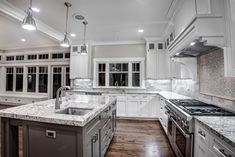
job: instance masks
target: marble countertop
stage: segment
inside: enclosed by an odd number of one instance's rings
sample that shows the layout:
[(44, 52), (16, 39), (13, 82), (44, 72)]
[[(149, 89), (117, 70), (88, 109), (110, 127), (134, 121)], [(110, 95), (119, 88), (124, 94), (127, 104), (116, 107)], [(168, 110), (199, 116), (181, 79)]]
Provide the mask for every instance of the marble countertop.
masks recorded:
[(226, 142), (230, 145), (234, 147), (235, 147), (235, 117), (222, 117), (218, 116), (212, 117), (205, 116), (201, 117), (198, 116), (194, 118), (198, 121), (198, 122), (204, 126), (216, 135), (221, 139)]
[(23, 105), (16, 107), (0, 110), (0, 117), (4, 117), (17, 119), (33, 121), (49, 123), (65, 125), (76, 126), (84, 126), (91, 120), (96, 116), (115, 100), (116, 99), (110, 98), (107, 96), (98, 96), (76, 95), (72, 95), (65, 98), (63, 98), (63, 104), (61, 104), (61, 109), (63, 109), (69, 107), (90, 108), (94, 108), (90, 112), (84, 115), (85, 116), (70, 115), (55, 113), (55, 99), (48, 100), (34, 103), (33, 104)]

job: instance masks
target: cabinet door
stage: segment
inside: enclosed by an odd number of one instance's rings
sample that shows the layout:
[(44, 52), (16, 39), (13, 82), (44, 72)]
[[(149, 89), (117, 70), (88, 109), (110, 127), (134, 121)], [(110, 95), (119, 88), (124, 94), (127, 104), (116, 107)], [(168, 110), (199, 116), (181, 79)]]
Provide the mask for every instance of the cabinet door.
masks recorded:
[(151, 51), (147, 52), (146, 59), (146, 75), (147, 79), (157, 79), (157, 53), (154, 49), (154, 51)]
[(140, 115), (140, 117), (150, 118), (151, 117), (150, 112), (151, 108), (149, 107), (151, 107), (149, 102), (148, 101), (144, 101), (143, 100), (139, 101), (139, 106), (138, 113), (136, 114)]
[(127, 115), (126, 112), (126, 101), (122, 101), (118, 100), (117, 103), (117, 116), (120, 117), (125, 117)]
[(76, 157), (77, 151), (77, 138), (76, 133), (77, 132), (60, 130), (52, 128), (48, 129), (43, 127), (32, 126), (28, 126), (28, 144), (23, 147), (27, 147), (28, 152), (28, 156), (31, 157), (63, 157), (67, 156), (72, 157)]
[(127, 116), (130, 117), (138, 117), (139, 115), (139, 105), (140, 101), (138, 100), (128, 100), (127, 105)]
[(160, 114), (159, 116), (160, 112), (159, 114), (160, 110), (160, 103), (159, 98), (160, 97), (156, 96), (154, 97), (148, 102), (150, 107), (150, 114), (149, 112), (150, 117), (159, 118)]
[(97, 132), (96, 132), (90, 136), (89, 140), (86, 146), (85, 147), (85, 152), (86, 150), (85, 155), (87, 157), (100, 157), (100, 134), (98, 130)]
[(88, 70), (89, 72), (88, 65), (88, 55), (81, 55), (80, 53), (76, 52), (71, 52), (70, 65), (70, 79), (81, 78), (88, 78)]

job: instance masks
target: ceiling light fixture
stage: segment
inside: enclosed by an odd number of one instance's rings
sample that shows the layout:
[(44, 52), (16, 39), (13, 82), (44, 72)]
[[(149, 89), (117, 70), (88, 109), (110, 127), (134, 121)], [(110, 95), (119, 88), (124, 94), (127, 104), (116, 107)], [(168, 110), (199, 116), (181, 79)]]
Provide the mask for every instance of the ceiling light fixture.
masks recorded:
[(36, 30), (36, 23), (34, 18), (33, 17), (33, 11), (31, 7), (32, 7), (32, 0), (30, 0), (30, 4), (28, 10), (26, 12), (27, 15), (26, 16), (23, 20), (22, 24), (22, 28), (24, 28), (24, 29), (32, 31), (32, 30)]
[(83, 21), (84, 27), (84, 43), (81, 47), (81, 55), (86, 55), (87, 54), (87, 50), (86, 39), (86, 25), (89, 23), (85, 20)]
[(139, 29), (138, 31), (139, 33), (143, 33), (145, 31), (143, 29)]
[(21, 40), (22, 42), (26, 42), (26, 39), (22, 38)]
[(197, 43), (194, 41), (189, 44), (192, 46), (196, 44)]
[(72, 37), (76, 37), (76, 34), (75, 33), (71, 33), (70, 36)]
[(72, 5), (71, 3), (66, 2), (63, 4), (67, 7), (66, 14), (66, 25), (65, 29), (64, 38), (61, 42), (60, 45), (62, 47), (70, 47), (70, 42), (68, 38), (67, 28), (68, 22), (68, 15), (69, 7), (73, 6)]
[(32, 9), (33, 11), (38, 13), (39, 11), (40, 13), (40, 9), (36, 8), (37, 7), (32, 7)]

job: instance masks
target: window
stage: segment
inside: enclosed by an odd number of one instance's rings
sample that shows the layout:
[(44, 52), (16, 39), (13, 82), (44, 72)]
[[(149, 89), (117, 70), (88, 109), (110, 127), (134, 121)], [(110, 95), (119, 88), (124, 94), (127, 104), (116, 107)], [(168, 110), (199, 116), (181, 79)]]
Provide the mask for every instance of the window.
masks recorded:
[(158, 50), (163, 50), (163, 43), (158, 43)]
[(94, 69), (96, 69), (94, 72), (94, 76), (93, 83), (94, 87), (111, 87), (126, 88), (126, 87), (130, 88), (134, 87), (135, 88), (144, 88), (144, 84), (141, 82), (143, 81), (145, 72), (144, 71), (144, 65), (145, 58), (141, 57), (137, 58), (109, 58), (105, 59), (101, 58), (94, 59)]
[(6, 61), (14, 61), (14, 56), (6, 56)]
[(34, 55), (28, 55), (28, 60), (36, 60), (37, 59), (37, 55), (36, 54)]
[(14, 91), (18, 92), (22, 92), (23, 90), (23, 72), (24, 74), (23, 70), (24, 71), (23, 67), (16, 67), (16, 78), (15, 83), (16, 81), (16, 88), (15, 86), (16, 90)]
[(65, 78), (66, 76), (65, 80), (66, 78), (65, 82), (66, 86), (70, 86), (70, 68), (68, 67), (66, 67), (66, 71)]
[(70, 58), (70, 53), (65, 53), (65, 58)]
[(16, 55), (16, 60), (24, 60), (24, 55), (18, 55), (17, 57)]
[(14, 68), (13, 67), (9, 67), (7, 68), (6, 69), (6, 91), (13, 91), (13, 80)]
[(53, 53), (52, 55), (52, 59), (62, 59), (63, 57), (63, 53)]
[(39, 60), (48, 59), (49, 57), (49, 55), (47, 54), (39, 54)]
[(30, 92), (35, 92), (36, 90), (36, 67), (28, 67), (28, 72), (27, 83), (28, 87), (27, 85), (27, 91)]
[(39, 67), (39, 86), (38, 90), (40, 90), (37, 92), (42, 93), (47, 93), (48, 78), (48, 67)]
[(102, 63), (98, 64), (98, 86), (105, 86), (105, 82), (106, 68), (106, 64), (105, 63)]
[(1, 61), (1, 57), (0, 55), (0, 59)]
[(140, 85), (140, 63), (132, 63), (132, 86), (135, 87), (139, 87)]
[(128, 86), (128, 63), (117, 63), (115, 64), (109, 64), (109, 86)]

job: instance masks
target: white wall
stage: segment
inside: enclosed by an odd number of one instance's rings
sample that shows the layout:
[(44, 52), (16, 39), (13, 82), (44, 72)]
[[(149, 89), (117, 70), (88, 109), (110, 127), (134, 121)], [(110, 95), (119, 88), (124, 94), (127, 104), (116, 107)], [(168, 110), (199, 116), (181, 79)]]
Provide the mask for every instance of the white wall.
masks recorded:
[(124, 45), (107, 45), (97, 46), (93, 46), (93, 58), (116, 58), (133, 57), (145, 57), (146, 51), (146, 45), (144, 44), (126, 44)]

